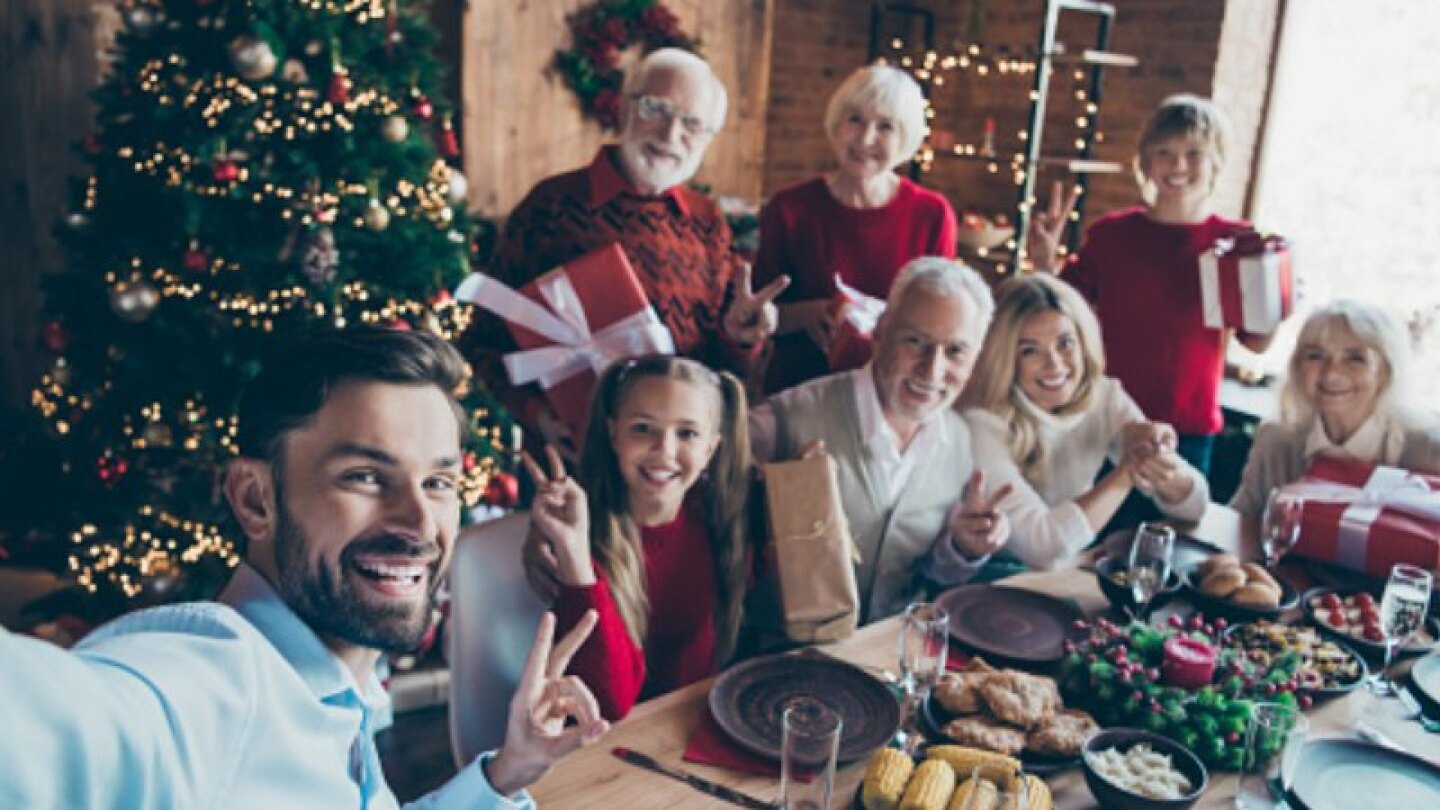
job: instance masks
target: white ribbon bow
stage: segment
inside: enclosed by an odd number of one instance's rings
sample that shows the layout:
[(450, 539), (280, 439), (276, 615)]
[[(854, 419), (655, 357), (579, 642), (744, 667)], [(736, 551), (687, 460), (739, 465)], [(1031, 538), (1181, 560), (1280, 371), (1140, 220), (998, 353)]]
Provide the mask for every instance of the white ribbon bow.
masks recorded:
[(555, 345), (513, 352), (503, 358), (512, 383), (520, 385), (535, 381), (546, 389), (589, 368), (598, 374), (615, 360), (649, 354), (675, 354), (675, 348), (672, 336), (649, 306), (592, 334), (579, 296), (566, 273), (553, 273), (539, 281), (537, 286), (549, 309), (520, 294), (493, 278), (478, 272), (467, 277), (456, 290), (455, 297), (483, 308), (506, 320), (551, 339)]
[(860, 333), (866, 335), (872, 334), (878, 321), (888, 305), (886, 301), (866, 294), (844, 283), (836, 273), (835, 282), (838, 290), (847, 300), (849, 305), (845, 311), (845, 319)]

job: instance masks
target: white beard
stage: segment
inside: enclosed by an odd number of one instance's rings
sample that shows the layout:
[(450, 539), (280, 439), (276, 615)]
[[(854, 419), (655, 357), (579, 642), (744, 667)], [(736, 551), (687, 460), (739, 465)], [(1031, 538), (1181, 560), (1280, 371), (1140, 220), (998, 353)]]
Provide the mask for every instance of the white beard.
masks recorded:
[[(652, 188), (659, 194), (689, 181), (697, 171), (704, 154), (704, 148), (692, 149), (677, 165), (665, 160), (664, 166), (653, 163), (645, 150), (646, 139), (626, 139), (620, 143), (620, 153), (629, 181), (638, 187)], [(657, 143), (657, 148), (671, 152), (670, 146)]]

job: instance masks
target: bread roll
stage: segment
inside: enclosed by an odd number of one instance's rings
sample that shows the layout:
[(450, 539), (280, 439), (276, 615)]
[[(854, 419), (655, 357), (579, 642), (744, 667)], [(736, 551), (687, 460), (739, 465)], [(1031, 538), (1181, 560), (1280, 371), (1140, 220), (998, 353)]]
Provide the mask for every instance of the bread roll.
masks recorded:
[(1225, 568), (1237, 568), (1241, 565), (1239, 559), (1234, 555), (1226, 553), (1221, 553), (1212, 556), (1203, 561), (1197, 568), (1200, 578), (1205, 578), (1216, 571)]
[(1242, 569), (1248, 576), (1247, 584), (1252, 584), (1258, 582), (1263, 583), (1279, 592), (1281, 587), (1274, 577), (1262, 566), (1256, 563), (1250, 562), (1242, 565)]
[(1246, 574), (1238, 567), (1226, 567), (1215, 570), (1202, 580), (1199, 587), (1200, 591), (1208, 595), (1223, 598), (1229, 597), (1238, 589), (1245, 585), (1247, 580)]
[(1240, 587), (1230, 594), (1229, 599), (1236, 604), (1251, 607), (1265, 608), (1278, 606), (1280, 595), (1279, 590), (1259, 582), (1253, 582)]

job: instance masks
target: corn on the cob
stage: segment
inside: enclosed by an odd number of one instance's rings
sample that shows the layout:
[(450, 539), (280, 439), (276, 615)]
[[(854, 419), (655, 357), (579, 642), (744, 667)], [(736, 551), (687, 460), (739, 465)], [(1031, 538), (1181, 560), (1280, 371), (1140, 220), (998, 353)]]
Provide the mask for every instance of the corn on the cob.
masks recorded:
[(998, 791), (995, 784), (984, 778), (970, 778), (962, 782), (953, 795), (946, 810), (997, 810), (998, 802)]
[(1026, 774), (1024, 780), (1026, 787), (1028, 810), (1053, 810), (1053, 797), (1047, 784), (1035, 774)]
[(969, 778), (977, 766), (984, 764), (997, 766), (1012, 776), (1002, 782), (997, 781), (997, 787), (1007, 791), (1013, 781), (1013, 774), (1020, 772), (1022, 764), (1015, 758), (978, 748), (954, 745), (936, 745), (926, 749), (927, 759), (937, 759), (947, 762), (960, 778)]
[(945, 810), (947, 803), (955, 789), (956, 777), (954, 770), (943, 760), (935, 759), (928, 759), (919, 765), (905, 790), (899, 810)]
[(862, 787), (862, 803), (867, 810), (896, 810), (915, 766), (911, 757), (896, 749), (883, 747), (872, 758), (867, 768)]

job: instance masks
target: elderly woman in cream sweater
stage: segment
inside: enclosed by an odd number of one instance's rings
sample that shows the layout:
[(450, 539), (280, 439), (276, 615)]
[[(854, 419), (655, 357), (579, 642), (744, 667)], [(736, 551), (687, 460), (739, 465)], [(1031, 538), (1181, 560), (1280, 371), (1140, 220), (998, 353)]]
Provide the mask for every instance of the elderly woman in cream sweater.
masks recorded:
[[(1043, 273), (1009, 279), (999, 288), (997, 307), (976, 371), (962, 399), (963, 414), (971, 429), (976, 468), (983, 471), (990, 486), (1012, 485), (1012, 493), (1000, 504), (1012, 524), (1011, 541), (1002, 553), (1032, 568), (1050, 568), (1068, 559), (1089, 544), (1135, 488), (1153, 499), (1163, 514), (1184, 520), (1199, 520), (1210, 497), (1205, 477), (1175, 453), (1176, 435), (1171, 425), (1149, 422), (1117, 380), (1104, 376), (1103, 350), (1095, 316), (1082, 297), (1065, 282)], [(1115, 467), (1099, 477), (1107, 457)]]
[(1261, 518), (1270, 492), (1301, 477), (1314, 456), (1323, 454), (1400, 467), (1417, 472), (1440, 473), (1440, 429), (1435, 414), (1414, 405), (1409, 393), (1411, 351), (1408, 334), (1396, 320), (1375, 306), (1341, 298), (1311, 313), (1301, 328), (1280, 396), (1279, 420), (1264, 422), (1258, 430), (1238, 489), (1229, 505), (1251, 519)]

